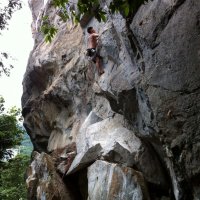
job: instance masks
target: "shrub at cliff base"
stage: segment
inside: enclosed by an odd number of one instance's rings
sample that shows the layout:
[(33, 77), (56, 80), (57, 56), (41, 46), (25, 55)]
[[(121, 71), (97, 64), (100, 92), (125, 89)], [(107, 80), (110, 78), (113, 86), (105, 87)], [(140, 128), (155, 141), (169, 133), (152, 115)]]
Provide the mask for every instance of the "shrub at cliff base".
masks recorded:
[(26, 200), (27, 198), (27, 192), (25, 182), (25, 172), (29, 162), (30, 158), (30, 156), (26, 155), (17, 155), (15, 158), (11, 159), (7, 162), (3, 163), (1, 163), (0, 168), (1, 173), (0, 176), (0, 199), (5, 200), (12, 200), (16, 199), (21, 200)]

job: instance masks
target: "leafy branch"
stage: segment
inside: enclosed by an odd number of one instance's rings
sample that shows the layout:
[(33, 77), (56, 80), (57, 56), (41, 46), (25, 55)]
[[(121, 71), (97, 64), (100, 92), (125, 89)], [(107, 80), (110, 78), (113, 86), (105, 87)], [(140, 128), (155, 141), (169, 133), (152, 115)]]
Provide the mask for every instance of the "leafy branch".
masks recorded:
[(9, 110), (6, 112), (5, 113), (4, 104), (5, 102), (3, 97), (1, 95), (0, 98), (0, 160), (3, 158), (7, 158), (11, 156), (9, 149), (16, 145), (19, 145), (22, 140), (24, 132), (24, 129), (19, 125), (19, 121), (22, 121), (21, 112), (21, 110), (15, 107), (13, 107)]
[(11, 64), (7, 65), (5, 61), (6, 59), (11, 58), (12, 60), (12, 57), (8, 55), (8, 54), (4, 52), (0, 52), (0, 76), (3, 74), (7, 75), (5, 76), (10, 76), (10, 71), (13, 67), (13, 65)]
[(11, 18), (14, 12), (22, 7), (22, 4), (20, 0), (9, 0), (8, 3), (8, 5), (3, 8), (0, 8), (0, 30), (4, 30), (3, 29), (7, 28), (8, 22)]
[(42, 23), (41, 30), (42, 32), (45, 36), (45, 41), (47, 42), (51, 42), (53, 37), (54, 37), (57, 32), (57, 30), (54, 26), (50, 24), (48, 17), (49, 16), (44, 16), (42, 20), (43, 20), (43, 25)]
[[(17, 10), (18, 10), (22, 7), (22, 3), (21, 0), (9, 0), (7, 4), (7, 5), (2, 8), (0, 6), (0, 31), (5, 30), (3, 29), (8, 29), (7, 26), (8, 26), (8, 22), (12, 17), (13, 13)], [(10, 57), (7, 53), (3, 52), (0, 52), (0, 77), (2, 74), (6, 74), (4, 75), (8, 76), (10, 75), (10, 71), (13, 67), (13, 65), (6, 65), (5, 63), (5, 59), (11, 58)], [(0, 34), (1, 36), (1, 31)]]
[[(98, 0), (80, 0), (76, 3), (74, 3), (68, 0), (52, 0), (52, 5), (55, 7), (60, 9), (58, 13), (58, 14), (65, 23), (68, 19), (72, 19), (74, 23), (79, 23), (83, 15), (91, 15), (95, 17), (99, 22), (106, 22), (109, 15), (112, 14), (116, 13), (120, 13), (126, 18), (133, 15), (144, 2), (144, 0), (115, 0), (111, 1), (107, 6), (109, 11), (105, 11), (100, 5), (100, 1)], [(45, 41), (51, 42), (53, 38), (58, 30), (51, 24), (46, 19), (49, 17), (45, 16), (43, 26), (42, 24), (41, 30), (45, 37)], [(103, 2), (106, 4), (106, 1)]]

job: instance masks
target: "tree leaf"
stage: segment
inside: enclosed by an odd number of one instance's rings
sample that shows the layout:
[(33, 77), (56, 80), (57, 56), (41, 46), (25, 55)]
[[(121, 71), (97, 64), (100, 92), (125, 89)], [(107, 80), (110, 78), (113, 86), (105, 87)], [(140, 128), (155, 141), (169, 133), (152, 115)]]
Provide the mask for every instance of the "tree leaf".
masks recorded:
[(125, 4), (124, 9), (123, 10), (126, 17), (129, 15), (129, 8), (128, 4)]

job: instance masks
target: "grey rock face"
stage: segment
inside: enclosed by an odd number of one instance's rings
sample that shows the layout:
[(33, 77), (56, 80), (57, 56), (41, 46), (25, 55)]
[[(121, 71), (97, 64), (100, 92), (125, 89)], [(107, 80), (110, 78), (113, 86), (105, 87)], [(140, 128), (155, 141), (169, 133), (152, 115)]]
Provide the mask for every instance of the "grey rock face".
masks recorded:
[[(94, 124), (90, 125), (87, 122), (87, 129), (81, 128), (78, 136), (77, 137), (77, 150), (78, 154), (72, 164), (68, 172), (68, 174), (72, 173), (78, 169), (85, 167), (86, 163), (88, 165), (98, 159), (101, 159), (131, 167), (135, 166), (140, 169), (143, 173), (146, 179), (153, 184), (158, 185), (163, 188), (167, 186), (165, 176), (161, 164), (150, 147), (143, 143), (140, 139), (135, 136), (134, 132), (127, 129), (124, 125), (122, 116), (117, 115), (113, 118), (108, 118), (104, 120)], [(84, 121), (90, 121), (88, 118)], [(86, 123), (82, 125), (85, 127)], [(87, 116), (90, 118), (92, 115)]]
[(105, 200), (103, 199), (112, 200), (122, 200), (120, 199), (127, 200), (131, 199), (134, 200), (141, 200), (146, 199), (146, 200), (150, 199), (144, 178), (141, 173), (127, 167), (122, 167), (116, 164), (112, 164), (104, 161), (99, 160), (89, 167), (87, 176), (88, 178), (88, 200), (94, 200), (92, 199), (101, 200)]
[[(81, 23), (82, 27), (69, 21), (63, 24), (55, 14), (57, 10), (47, 1), (44, 7), (37, 1), (29, 1), (33, 12), (33, 25), (36, 26), (44, 13), (48, 13), (53, 23), (59, 26), (59, 32), (50, 45), (45, 43), (42, 35), (36, 29), (35, 38), (35, 46), (31, 53), (24, 78), (22, 102), (24, 125), (32, 140), (35, 150), (48, 153), (76, 142), (77, 153), (70, 167), (66, 178), (75, 177), (76, 185), (80, 185), (80, 178), (87, 187), (80, 191), (84, 199), (113, 199), (109, 195), (113, 192), (117, 195), (116, 199), (145, 199), (199, 199), (200, 151), (200, 105), (199, 101), (200, 97), (200, 1), (192, 0), (185, 0), (165, 1), (155, 0), (144, 3), (132, 18), (125, 19), (119, 14), (109, 16), (107, 23), (99, 23), (93, 18), (84, 17)], [(104, 75), (98, 76), (95, 64), (88, 61), (85, 55), (87, 40), (86, 30), (87, 26), (93, 26), (100, 35), (98, 51), (103, 58)], [(141, 184), (134, 178), (136, 170), (141, 176), (150, 194), (142, 189)], [(126, 178), (115, 185), (110, 184), (108, 177)], [(135, 196), (128, 196), (130, 189)], [(104, 180), (105, 184), (101, 186), (100, 180)], [(130, 182), (130, 187), (122, 181)], [(83, 174), (87, 171), (87, 177)], [(104, 173), (101, 178), (100, 173)], [(98, 190), (99, 186), (103, 190)], [(41, 5), (42, 10), (38, 9)]]
[(74, 200), (75, 196), (70, 191), (63, 182), (59, 175), (55, 171), (53, 162), (50, 156), (44, 153), (40, 154), (35, 152), (34, 159), (34, 160), (29, 167), (27, 175), (28, 175), (26, 182), (28, 190), (28, 199), (32, 200), (33, 199), (63, 199)]
[[(198, 53), (200, 48), (199, 41), (200, 40), (198, 27), (200, 3), (199, 1), (186, 1), (164, 2), (154, 1), (142, 7), (133, 20), (131, 25), (131, 29), (138, 42), (139, 46), (143, 49), (142, 55), (145, 65), (145, 73), (140, 86), (147, 97), (156, 123), (157, 132), (159, 133), (158, 137), (162, 140), (162, 144), (170, 151), (170, 157), (174, 170), (179, 192), (175, 195), (177, 199), (181, 199), (184, 195), (179, 188), (186, 187), (182, 190), (187, 190), (190, 183), (199, 169), (198, 164), (200, 162), (199, 158), (195, 158), (195, 164), (193, 158), (195, 157), (199, 139), (199, 100), (199, 88), (200, 84), (199, 71), (199, 57)], [(148, 119), (144, 124), (148, 124), (152, 127), (155, 127)], [(186, 177), (190, 179), (189, 183), (185, 182)], [(191, 15), (186, 14), (192, 9)], [(191, 170), (194, 165), (195, 171)], [(158, 14), (158, 9), (160, 13)]]

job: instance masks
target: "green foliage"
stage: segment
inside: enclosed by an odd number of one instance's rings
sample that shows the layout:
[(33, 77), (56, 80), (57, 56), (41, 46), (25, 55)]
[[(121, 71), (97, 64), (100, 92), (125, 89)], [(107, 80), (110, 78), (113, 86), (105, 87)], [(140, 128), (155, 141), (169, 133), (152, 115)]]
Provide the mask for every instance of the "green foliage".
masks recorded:
[(7, 5), (2, 8), (0, 6), (0, 30), (2, 30), (6, 28), (7, 28), (8, 22), (11, 18), (14, 12), (22, 7), (22, 5), (20, 0), (9, 0), (7, 4)]
[(52, 39), (57, 32), (57, 30), (54, 26), (50, 24), (48, 17), (49, 16), (44, 16), (43, 19), (43, 23), (41, 27), (41, 30), (42, 32), (45, 36), (45, 41), (47, 42), (51, 42), (52, 40)]
[[(98, 0), (80, 0), (75, 4), (68, 0), (52, 0), (53, 5), (58, 8), (60, 8), (60, 10), (58, 13), (62, 20), (66, 22), (67, 20), (71, 18), (76, 23), (80, 22), (82, 16), (85, 15), (91, 15), (95, 17), (99, 22), (106, 22), (107, 18), (108, 15), (113, 14), (119, 12), (125, 17), (128, 17), (132, 15), (137, 11), (140, 6), (140, 5), (144, 3), (144, 0), (114, 0), (110, 2), (107, 6), (108, 7), (108, 11), (104, 10), (100, 5), (100, 1)], [(45, 27), (42, 26), (41, 30), (45, 36), (45, 40), (49, 42), (51, 42), (53, 38), (57, 31), (57, 29), (53, 29), (53, 25), (46, 21)], [(68, 7), (70, 11), (68, 14), (67, 7)], [(105, 0), (104, 2), (107, 4)], [(45, 21), (45, 19), (42, 20)]]
[(61, 9), (58, 14), (63, 21), (65, 22), (70, 18), (68, 13), (65, 9)]
[(25, 131), (23, 129), (19, 124), (19, 121), (22, 120), (21, 115), (21, 111), (15, 107), (11, 108), (7, 113), (4, 113), (4, 101), (3, 97), (0, 97), (0, 159), (7, 158), (11, 157), (13, 152), (8, 149), (11, 148), (15, 146), (15, 145), (19, 145), (23, 138), (23, 135)]
[(58, 7), (61, 8), (59, 7), (66, 8), (66, 4), (70, 1), (66, 0), (53, 0), (52, 3), (55, 7)]
[[(1, 2), (0, 5), (0, 31), (5, 30), (3, 29), (8, 29), (8, 21), (11, 19), (14, 12), (22, 7), (22, 4), (20, 0), (8, 0), (7, 6), (1, 7)], [(6, 65), (5, 63), (5, 59), (11, 58), (8, 54), (4, 52), (0, 52), (0, 77), (2, 74), (6, 74), (4, 75), (8, 76), (10, 75), (10, 71), (13, 67), (13, 65), (9, 64)], [(0, 34), (1, 36), (1, 32)]]
[(4, 106), (5, 101), (3, 97), (1, 95), (0, 97), (0, 114), (4, 112), (5, 109)]
[(28, 155), (32, 155), (31, 154), (33, 150), (33, 146), (29, 137), (27, 133), (26, 134), (25, 133), (22, 141), (19, 147), (20, 149), (20, 154)]
[(0, 199), (5, 200), (12, 200), (16, 199), (21, 200), (26, 200), (27, 198), (27, 192), (25, 182), (25, 172), (27, 167), (29, 163), (30, 157), (26, 155), (19, 155), (14, 158), (9, 160), (8, 162), (2, 163), (0, 165), (0, 171), (1, 169), (0, 178)]
[(11, 58), (8, 54), (4, 52), (0, 52), (0, 77), (2, 74), (6, 74), (4, 75), (9, 76), (10, 75), (10, 71), (13, 67), (13, 65), (9, 64), (10, 65), (5, 64), (6, 59)]
[[(0, 199), (5, 200), (11, 200), (15, 199), (22, 200), (27, 200), (27, 191), (25, 183), (25, 172), (30, 160), (30, 156), (32, 149), (32, 145), (30, 145), (30, 140), (27, 134), (24, 134), (25, 131), (20, 127), (19, 123), (22, 119), (21, 116), (21, 112), (19, 108), (13, 107), (6, 112), (4, 106), (4, 102), (5, 104), (4, 98), (0, 95), (0, 172), (1, 170), (0, 177)], [(12, 150), (9, 151), (8, 148), (13, 148), (22, 143), (23, 150), (20, 147), (21, 154), (17, 155), (14, 159), (9, 159), (12, 156)], [(1, 161), (4, 157), (8, 159), (6, 162)]]

